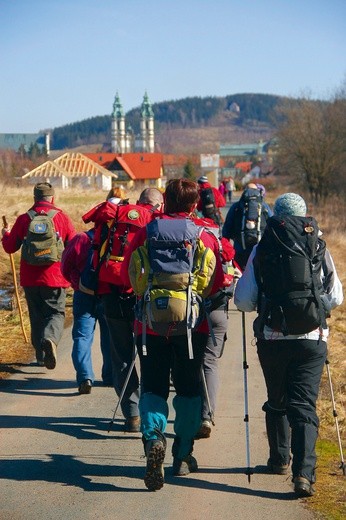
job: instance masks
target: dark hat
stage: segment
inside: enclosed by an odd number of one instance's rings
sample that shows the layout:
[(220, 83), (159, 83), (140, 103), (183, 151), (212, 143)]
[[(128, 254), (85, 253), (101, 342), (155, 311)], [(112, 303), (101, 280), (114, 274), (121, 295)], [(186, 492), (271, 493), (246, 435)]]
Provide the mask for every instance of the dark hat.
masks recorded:
[(207, 176), (201, 176), (200, 179), (199, 177), (197, 182), (201, 184), (209, 182), (208, 181), (208, 180)]
[(45, 183), (39, 183), (34, 186), (34, 190), (33, 191), (35, 200), (36, 199), (40, 199), (43, 197), (50, 197), (54, 196), (54, 190), (53, 186), (49, 183), (47, 182), (43, 182)]
[(307, 212), (306, 204), (304, 200), (300, 195), (293, 193), (285, 193), (277, 198), (274, 204), (273, 210), (274, 214), (281, 217), (286, 216), (306, 216), (306, 210)]

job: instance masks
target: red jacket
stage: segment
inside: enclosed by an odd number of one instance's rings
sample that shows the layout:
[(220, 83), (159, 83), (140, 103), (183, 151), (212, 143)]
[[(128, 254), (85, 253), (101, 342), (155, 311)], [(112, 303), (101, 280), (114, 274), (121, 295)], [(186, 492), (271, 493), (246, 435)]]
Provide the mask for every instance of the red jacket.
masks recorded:
[[(20, 284), (22, 287), (37, 286), (60, 287), (69, 287), (69, 283), (63, 276), (60, 269), (61, 263), (57, 262), (47, 266), (40, 266), (30, 265), (21, 258), (20, 265)], [(37, 212), (41, 211), (45, 213), (53, 209), (58, 210), (58, 212), (53, 218), (54, 225), (65, 245), (71, 240), (76, 233), (74, 226), (69, 217), (58, 208), (52, 204), (46, 201), (38, 201), (30, 208)], [(1, 240), (5, 251), (10, 254), (14, 253), (20, 249), (27, 232), (30, 222), (30, 217), (26, 212), (18, 217), (10, 232), (5, 233)]]
[[(75, 235), (71, 241), (67, 245), (62, 254), (61, 267), (61, 271), (64, 277), (70, 282), (73, 289), (75, 290), (79, 290), (79, 283), (80, 277), (86, 266), (91, 246), (92, 246), (92, 241), (85, 231)], [(109, 284), (98, 282), (97, 293), (99, 295), (110, 292)]]
[[(153, 205), (138, 203), (134, 205), (120, 205), (107, 201), (99, 204), (87, 212), (82, 218), (85, 223), (95, 222), (95, 242), (98, 243), (103, 224), (112, 220), (118, 216), (118, 208), (126, 212), (136, 207), (138, 216), (136, 226), (140, 227), (140, 225), (144, 226), (159, 214), (156, 210), (153, 211)], [(107, 261), (102, 264), (99, 273), (99, 281), (98, 294), (110, 292), (110, 284), (118, 286), (122, 292), (133, 292), (129, 285), (126, 287), (122, 282), (120, 275), (122, 261), (118, 259), (115, 261)], [(130, 231), (126, 230), (126, 244), (130, 243), (136, 231)], [(129, 226), (123, 222), (119, 227), (118, 232), (123, 227)]]
[[(217, 208), (225, 207), (226, 205), (226, 201), (222, 194), (221, 194), (219, 190), (213, 187), (207, 182), (208, 183), (199, 184), (199, 191), (206, 189), (211, 188), (213, 192), (215, 201), (215, 204)], [(202, 210), (202, 203), (201, 198), (198, 202), (197, 206), (197, 210), (200, 211)]]
[[(217, 240), (213, 236), (213, 235), (203, 230), (200, 236), (204, 244), (214, 252), (216, 259), (215, 275), (214, 282), (211, 294), (215, 294), (219, 289), (223, 287), (224, 277), (222, 266), (219, 253), (219, 246)], [(128, 249), (121, 267), (121, 275), (125, 285), (130, 286), (130, 281), (128, 273), (129, 262), (133, 251), (142, 245), (143, 245), (146, 239), (146, 226), (137, 232)], [(173, 216), (164, 214), (160, 218), (167, 219), (187, 218), (187, 213), (178, 213)], [(202, 322), (198, 328), (198, 332), (202, 332), (208, 334), (209, 330), (206, 318)], [(139, 321), (137, 332), (139, 335), (141, 332), (141, 324)], [(147, 334), (156, 334), (149, 328), (147, 328)], [(198, 225), (198, 219), (191, 218)]]

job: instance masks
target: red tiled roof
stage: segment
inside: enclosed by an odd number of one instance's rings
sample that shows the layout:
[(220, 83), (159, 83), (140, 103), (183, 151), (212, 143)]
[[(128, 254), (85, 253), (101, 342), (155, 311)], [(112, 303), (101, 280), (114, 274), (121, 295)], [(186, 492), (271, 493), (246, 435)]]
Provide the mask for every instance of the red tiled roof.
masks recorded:
[(162, 154), (156, 153), (125, 153), (120, 156), (126, 163), (133, 173), (136, 180), (155, 179), (159, 179), (162, 175), (162, 169), (163, 163), (162, 158)]
[(159, 179), (162, 175), (162, 154), (156, 153), (126, 153), (122, 154), (112, 153), (101, 153), (85, 153), (84, 155), (107, 169), (114, 163), (118, 162), (121, 167), (129, 176), (133, 180)]

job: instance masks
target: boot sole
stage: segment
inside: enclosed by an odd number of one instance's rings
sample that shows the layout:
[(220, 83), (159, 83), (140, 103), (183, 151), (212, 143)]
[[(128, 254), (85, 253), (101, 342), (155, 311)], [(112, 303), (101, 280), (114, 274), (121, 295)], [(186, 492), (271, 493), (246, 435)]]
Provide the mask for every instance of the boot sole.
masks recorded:
[(151, 449), (147, 456), (147, 460), (146, 473), (144, 478), (144, 482), (149, 491), (155, 491), (160, 489), (163, 487), (164, 483), (163, 464), (165, 456), (165, 447), (160, 444), (155, 444)]

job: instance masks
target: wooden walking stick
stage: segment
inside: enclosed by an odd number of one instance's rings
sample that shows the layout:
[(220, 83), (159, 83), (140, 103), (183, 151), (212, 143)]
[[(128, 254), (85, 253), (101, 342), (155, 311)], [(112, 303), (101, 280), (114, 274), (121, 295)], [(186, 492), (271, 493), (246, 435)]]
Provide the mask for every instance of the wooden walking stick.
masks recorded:
[[(26, 343), (28, 343), (28, 338), (25, 330), (22, 311), (19, 295), (18, 288), (17, 280), (13, 254), (9, 254), (11, 266), (14, 286), (16, 299), (19, 312), (21, 326), (24, 338)], [(5, 216), (3, 216), (2, 219), (4, 228), (7, 228), (7, 221)]]

